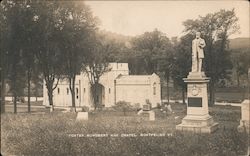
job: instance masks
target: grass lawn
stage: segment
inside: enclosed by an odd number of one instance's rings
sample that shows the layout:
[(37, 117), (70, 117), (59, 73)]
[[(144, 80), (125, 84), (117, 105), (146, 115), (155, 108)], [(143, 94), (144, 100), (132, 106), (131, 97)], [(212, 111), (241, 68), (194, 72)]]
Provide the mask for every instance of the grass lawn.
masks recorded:
[[(247, 150), (249, 137), (244, 133), (238, 133), (236, 128), (239, 124), (240, 116), (240, 108), (228, 106), (215, 106), (210, 109), (210, 114), (214, 116), (214, 120), (219, 123), (219, 130), (211, 134), (200, 134), (186, 133), (175, 131), (175, 125), (180, 123), (186, 113), (185, 106), (178, 104), (173, 104), (172, 109), (176, 112), (173, 114), (164, 114), (159, 110), (155, 110), (156, 114), (156, 121), (148, 121), (146, 116), (139, 116), (134, 112), (127, 112), (125, 117), (122, 112), (109, 111), (107, 110), (93, 112), (89, 113), (89, 120), (80, 122), (75, 120), (77, 114), (71, 113), (62, 113), (57, 111), (53, 113), (37, 114), (18, 113), (18, 114), (8, 113), (1, 115), (1, 153), (4, 155), (51, 155), (55, 156), (63, 155), (67, 156), (74, 155), (89, 155), (93, 156), (98, 155), (122, 155), (126, 156), (141, 155), (154, 155), (193, 156), (191, 155), (211, 156), (215, 155), (222, 156), (244, 155)], [(142, 134), (154, 135), (156, 136), (139, 136)], [(117, 136), (111, 136), (111, 134), (117, 134)], [(105, 135), (100, 136), (100, 134), (109, 134)]]

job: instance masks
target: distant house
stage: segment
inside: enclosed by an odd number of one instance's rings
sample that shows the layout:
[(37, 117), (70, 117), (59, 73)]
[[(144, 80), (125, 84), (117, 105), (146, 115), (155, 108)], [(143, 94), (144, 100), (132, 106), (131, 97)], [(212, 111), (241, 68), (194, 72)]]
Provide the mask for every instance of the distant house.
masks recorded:
[[(149, 75), (129, 75), (128, 63), (109, 63), (109, 67), (111, 70), (103, 74), (100, 78), (97, 96), (98, 104), (102, 105), (106, 107), (110, 107), (119, 101), (123, 101), (130, 102), (132, 105), (138, 103), (142, 106), (147, 99), (152, 103), (152, 107), (156, 107), (158, 102), (160, 105), (161, 99), (161, 93), (160, 80), (159, 76), (155, 74)], [(82, 73), (76, 76), (75, 92), (76, 94), (76, 107), (86, 106), (93, 107), (93, 100), (91, 95), (90, 86), (89, 80), (86, 73)], [(68, 107), (72, 106), (71, 103), (71, 95), (68, 82), (67, 80), (60, 80), (58, 85), (54, 92), (54, 106), (61, 106)], [(47, 93), (47, 90), (44, 83), (44, 93), (43, 91), (44, 99), (43, 103), (46, 107), (49, 105)]]

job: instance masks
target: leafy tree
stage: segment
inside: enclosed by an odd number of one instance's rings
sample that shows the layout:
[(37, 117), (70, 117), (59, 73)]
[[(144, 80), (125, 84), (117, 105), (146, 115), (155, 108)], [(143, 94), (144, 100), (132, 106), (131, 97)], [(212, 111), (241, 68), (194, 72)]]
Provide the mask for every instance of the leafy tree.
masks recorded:
[(79, 74), (82, 69), (86, 59), (88, 44), (90, 34), (93, 34), (96, 28), (96, 19), (92, 15), (91, 10), (84, 3), (80, 2), (64, 2), (60, 4), (59, 12), (61, 24), (60, 27), (60, 31), (59, 36), (61, 36), (60, 48), (64, 53), (65, 59), (64, 57), (65, 62), (64, 67), (64, 72), (69, 82), (69, 87), (71, 92), (72, 100), (72, 109), (74, 112), (76, 111), (75, 106), (75, 83), (76, 75)]
[(95, 110), (98, 106), (98, 98), (97, 94), (100, 88), (99, 85), (100, 87), (99, 81), (101, 76), (106, 72), (110, 70), (108, 60), (108, 56), (107, 54), (110, 48), (110, 46), (109, 45), (104, 43), (102, 37), (97, 34), (91, 37), (91, 42), (89, 42), (89, 54), (87, 57), (86, 65), (85, 66), (85, 70), (89, 80), (91, 87), (91, 93), (94, 104), (94, 106)]
[(60, 32), (60, 26), (59, 28), (60, 23), (58, 11), (58, 2), (54, 2), (50, 1), (43, 2), (39, 1), (34, 3), (35, 9), (35, 17), (34, 15), (35, 23), (35, 28), (36, 34), (34, 34), (33, 38), (36, 45), (37, 50), (36, 52), (36, 56), (39, 62), (40, 69), (42, 73), (45, 80), (45, 84), (48, 92), (49, 103), (51, 107), (51, 111), (53, 111), (53, 92), (57, 86), (59, 80), (62, 73), (62, 69), (63, 61), (62, 63), (63, 54), (59, 47), (60, 43), (60, 36), (58, 35)]
[(249, 48), (245, 48), (247, 49), (241, 49), (233, 50), (232, 53), (232, 59), (233, 65), (235, 69), (236, 72), (237, 86), (240, 87), (240, 77), (242, 77), (242, 76), (246, 78), (247, 78), (248, 69), (250, 68), (250, 57)]
[(163, 33), (155, 29), (154, 31), (150, 32), (146, 32), (142, 35), (134, 38), (132, 41), (132, 46), (134, 57), (132, 55), (132, 60), (135, 62), (131, 62), (133, 66), (136, 70), (135, 74), (145, 74), (143, 73), (150, 74), (155, 73), (159, 74), (162, 79), (166, 79), (167, 83), (167, 98), (169, 103), (169, 84), (171, 76), (173, 59), (173, 50), (174, 52), (173, 46), (171, 42), (167, 36)]
[(109, 45), (109, 50), (107, 53), (108, 57), (108, 61), (111, 62), (127, 62), (128, 54), (129, 51), (131, 51), (130, 49), (130, 45), (129, 40), (130, 42), (131, 37), (125, 36), (118, 34), (106, 31), (98, 31), (98, 33), (101, 37), (103, 40), (102, 39), (103, 44)]
[(163, 54), (170, 46), (171, 48), (171, 43), (169, 39), (167, 38), (165, 34), (155, 29), (154, 31), (150, 32), (146, 32), (143, 34), (139, 36), (134, 38), (132, 41), (132, 49), (133, 49), (136, 56), (136, 58), (135, 62), (139, 63), (139, 67), (140, 66), (144, 68), (139, 69), (140, 73), (143, 74), (141, 73), (151, 74), (157, 71), (158, 65), (157, 59), (158, 59), (160, 54), (158, 53), (162, 53)]
[(237, 23), (238, 19), (235, 14), (234, 8), (233, 10), (221, 10), (218, 12), (210, 13), (203, 17), (201, 16), (195, 20), (188, 20), (183, 23), (185, 27), (184, 31), (190, 34), (194, 35), (195, 31), (201, 31), (206, 42), (205, 53), (205, 70), (207, 75), (211, 78), (209, 86), (210, 95), (209, 100), (209, 105), (213, 105), (215, 101), (215, 85), (222, 79), (227, 79), (229, 72), (232, 67), (228, 50), (228, 37), (238, 31), (239, 27)]
[(182, 91), (182, 98), (183, 104), (185, 104), (185, 100), (186, 84), (183, 80), (183, 78), (187, 77), (188, 74), (191, 68), (191, 43), (193, 35), (188, 34), (184, 36), (183, 36), (178, 43), (176, 43), (174, 47), (175, 49), (173, 65), (172, 72), (172, 77), (176, 86), (177, 85), (181, 87)]
[(28, 95), (27, 93), (28, 101), (28, 112), (32, 111), (31, 110), (30, 95), (31, 97), (31, 86), (32, 76), (34, 76), (33, 72), (35, 72), (34, 69), (37, 64), (35, 63), (36, 59), (35, 55), (36, 51), (36, 44), (33, 39), (33, 35), (36, 33), (35, 30), (35, 23), (36, 21), (34, 19), (35, 16), (34, 11), (34, 3), (32, 3), (29, 1), (23, 1), (24, 8), (23, 6), (22, 11), (22, 18), (21, 33), (23, 38), (23, 42), (22, 46), (23, 52), (22, 58), (21, 58), (23, 62), (25, 70), (26, 70), (27, 82)]
[(5, 9), (6, 5), (5, 7), (6, 4), (2, 3), (0, 3), (0, 28), (1, 26), (0, 33), (0, 43), (1, 55), (0, 59), (1, 63), (0, 62), (1, 66), (0, 68), (1, 76), (1, 113), (4, 113), (5, 111), (5, 99), (6, 89), (5, 91), (6, 85), (6, 77), (8, 69), (7, 54), (8, 51), (6, 45), (7, 47), (6, 41), (8, 29), (7, 24)]
[(161, 78), (161, 80), (165, 79), (167, 83), (166, 82), (167, 92), (167, 97), (168, 103), (169, 105), (170, 97), (170, 88), (169, 86), (171, 77), (173, 70), (174, 64), (174, 48), (172, 44), (167, 44), (169, 45), (162, 50), (158, 52), (155, 58), (155, 59), (157, 62), (157, 68), (156, 72)]
[[(3, 75), (3, 79), (6, 79), (5, 78), (4, 74), (9, 73), (8, 75), (10, 80), (9, 82), (10, 86), (10, 90), (14, 99), (14, 113), (17, 113), (17, 97), (23, 95), (24, 84), (25, 84), (23, 77), (24, 77), (24, 63), (22, 59), (23, 54), (24, 56), (24, 51), (23, 44), (25, 41), (25, 39), (22, 33), (23, 24), (23, 20), (25, 17), (23, 13), (23, 11), (26, 7), (25, 3), (20, 3), (12, 1), (4, 1), (1, 5), (1, 25), (6, 27), (0, 31), (5, 35), (5, 39), (1, 38), (2, 57), (6, 59), (2, 62), (7, 64), (3, 66), (4, 71)], [(4, 82), (3, 83), (3, 87), (5, 87)], [(3, 88), (3, 93), (5, 92)]]

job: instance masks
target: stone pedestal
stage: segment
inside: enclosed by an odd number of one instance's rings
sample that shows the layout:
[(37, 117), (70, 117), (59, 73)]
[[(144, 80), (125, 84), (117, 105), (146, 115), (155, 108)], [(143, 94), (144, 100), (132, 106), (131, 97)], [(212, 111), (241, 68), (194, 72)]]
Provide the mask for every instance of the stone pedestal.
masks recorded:
[(142, 108), (143, 111), (150, 111), (150, 109), (151, 109), (149, 104), (144, 104)]
[(78, 112), (77, 115), (76, 120), (79, 121), (84, 120), (88, 120), (88, 112)]
[(145, 111), (141, 110), (136, 114), (141, 115), (145, 115), (149, 117), (149, 121), (155, 121), (155, 112), (151, 110), (149, 111)]
[(176, 126), (177, 131), (178, 130), (185, 131), (190, 131), (200, 133), (211, 133), (217, 129), (219, 124), (214, 122), (212, 117), (209, 115), (208, 106), (208, 101), (207, 86), (209, 81), (209, 77), (208, 79), (203, 72), (190, 72), (188, 78), (184, 78), (184, 80), (187, 84), (187, 97), (188, 101), (187, 106), (187, 115), (183, 118), (182, 123)]
[(240, 125), (238, 127), (238, 131), (240, 132), (244, 132), (245, 129), (247, 133), (249, 133), (250, 121), (249, 123), (250, 118), (249, 114), (250, 108), (249, 110), (250, 104), (250, 100), (244, 100), (241, 105), (241, 116)]

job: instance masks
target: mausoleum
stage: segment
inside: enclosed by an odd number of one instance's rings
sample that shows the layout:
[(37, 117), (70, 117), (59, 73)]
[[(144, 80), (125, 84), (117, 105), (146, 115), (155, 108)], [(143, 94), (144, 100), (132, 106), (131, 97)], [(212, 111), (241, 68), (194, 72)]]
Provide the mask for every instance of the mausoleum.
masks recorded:
[[(103, 74), (100, 78), (97, 96), (97, 100), (98, 104), (105, 107), (109, 107), (114, 106), (116, 102), (123, 101), (130, 102), (130, 104), (140, 104), (141, 108), (144, 103), (148, 99), (152, 106), (152, 107), (156, 107), (158, 103), (161, 104), (161, 93), (160, 80), (159, 76), (154, 73), (151, 75), (129, 75), (128, 63), (109, 63), (109, 71)], [(93, 101), (90, 88), (91, 87), (90, 82), (86, 73), (82, 72), (81, 74), (76, 76), (75, 91), (76, 95), (75, 97), (76, 103), (76, 107), (80, 107), (84, 106), (93, 107)], [(53, 97), (54, 106), (68, 107), (72, 106), (71, 101), (71, 95), (69, 87), (69, 83), (65, 78), (59, 81), (56, 89), (54, 90)], [(44, 98), (43, 103), (45, 106), (49, 106), (47, 91), (46, 87), (44, 82), (43, 89), (43, 96)]]

